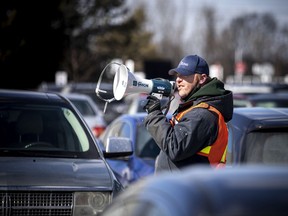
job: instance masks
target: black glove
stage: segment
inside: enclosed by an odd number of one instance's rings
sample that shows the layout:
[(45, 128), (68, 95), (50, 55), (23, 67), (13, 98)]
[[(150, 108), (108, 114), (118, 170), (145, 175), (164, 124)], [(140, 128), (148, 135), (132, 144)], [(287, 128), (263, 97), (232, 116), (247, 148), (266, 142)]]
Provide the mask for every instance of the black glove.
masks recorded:
[(147, 98), (147, 102), (145, 106), (143, 108), (148, 114), (156, 110), (160, 110), (161, 109), (161, 105), (160, 101), (157, 97), (150, 95)]

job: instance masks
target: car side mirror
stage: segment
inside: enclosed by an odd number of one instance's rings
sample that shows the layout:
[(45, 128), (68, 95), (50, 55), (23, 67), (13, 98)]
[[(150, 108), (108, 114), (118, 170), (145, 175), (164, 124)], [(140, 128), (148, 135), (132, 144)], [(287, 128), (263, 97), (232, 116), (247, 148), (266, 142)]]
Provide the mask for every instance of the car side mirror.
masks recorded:
[(132, 155), (133, 154), (132, 143), (131, 139), (123, 137), (110, 137), (107, 139), (107, 143), (105, 151), (103, 151), (104, 156), (107, 158), (123, 157)]

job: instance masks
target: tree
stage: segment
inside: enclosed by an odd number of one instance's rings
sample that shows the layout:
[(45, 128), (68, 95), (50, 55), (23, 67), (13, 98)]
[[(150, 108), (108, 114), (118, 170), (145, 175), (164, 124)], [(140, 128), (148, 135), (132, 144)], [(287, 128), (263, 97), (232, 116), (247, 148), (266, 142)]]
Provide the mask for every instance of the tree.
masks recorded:
[[(270, 13), (258, 14), (253, 13), (237, 17), (231, 21), (231, 25), (224, 29), (219, 39), (218, 50), (222, 50), (222, 54), (219, 55), (219, 59), (225, 66), (227, 75), (233, 75), (234, 73), (235, 53), (240, 50), (242, 54), (242, 59), (249, 64), (247, 74), (251, 74), (252, 64), (256, 62), (260, 63), (267, 62), (277, 65), (282, 61), (282, 65), (286, 61), (287, 57), (287, 45), (288, 47), (287, 38), (288, 38), (287, 31), (278, 27), (274, 17)], [(277, 70), (275, 74), (283, 75), (282, 71)], [(281, 49), (282, 46), (285, 50)]]
[(64, 32), (65, 27), (64, 18), (59, 5), (65, 1), (47, 1), (44, 3), (41, 1), (35, 1), (31, 0), (27, 1), (1, 0), (0, 5), (0, 69), (2, 76), (0, 83), (0, 88), (7, 88), (26, 89), (35, 88), (42, 79), (53, 79), (55, 71), (58, 66), (58, 60), (62, 58), (63, 54), (64, 42), (67, 38)]
[(180, 58), (182, 58), (185, 51), (185, 47), (189, 46), (193, 50), (193, 44), (187, 45), (187, 31), (188, 27), (191, 23), (189, 18), (187, 19), (188, 8), (183, 4), (180, 5), (173, 1), (169, 1), (169, 3), (165, 0), (158, 0), (149, 3), (153, 5), (149, 11), (146, 10), (147, 16), (148, 18), (146, 23), (146, 27), (149, 31), (154, 32), (153, 37), (153, 42), (157, 45), (157, 50), (160, 54), (159, 58), (163, 60), (170, 60), (174, 64), (178, 64)]
[(87, 8), (81, 10), (86, 12), (84, 13), (81, 28), (77, 29), (77, 35), (75, 32), (70, 38), (70, 46), (66, 51), (66, 57), (64, 62), (63, 60), (63, 69), (68, 72), (68, 74), (71, 80), (76, 82), (81, 81), (96, 81), (105, 65), (114, 58), (120, 58), (124, 61), (128, 59), (134, 59), (137, 70), (143, 69), (141, 63), (147, 57), (156, 56), (155, 48), (150, 41), (152, 36), (150, 32), (145, 32), (142, 27), (145, 18), (143, 10), (141, 9), (136, 10), (133, 14), (129, 13), (128, 9), (122, 6), (122, 1), (120, 1), (116, 4), (117, 1), (102, 1), (104, 2), (95, 1), (93, 4), (83, 5), (81, 6)]
[(147, 32), (143, 32), (141, 28), (142, 23), (145, 18), (144, 13), (139, 10), (133, 15), (128, 9), (125, 4), (125, 0), (113, 0), (99, 1), (95, 0), (71, 1), (64, 0), (56, 1), (45, 1), (45, 2), (33, 0), (25, 1), (3, 0), (0, 4), (0, 71), (6, 75), (1, 78), (0, 84), (0, 88), (35, 89), (42, 81), (51, 82), (55, 81), (55, 73), (60, 70), (68, 73), (69, 81), (95, 81), (106, 63), (115, 57), (136, 59), (137, 67), (143, 58), (155, 55), (154, 46), (149, 42), (151, 34)]

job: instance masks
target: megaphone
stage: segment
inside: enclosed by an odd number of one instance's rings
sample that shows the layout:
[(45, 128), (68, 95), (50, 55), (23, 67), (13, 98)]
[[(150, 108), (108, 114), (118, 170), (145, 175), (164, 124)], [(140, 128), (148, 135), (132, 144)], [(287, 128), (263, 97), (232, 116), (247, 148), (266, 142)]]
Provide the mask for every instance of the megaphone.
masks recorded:
[(163, 95), (168, 97), (173, 95), (174, 93), (175, 87), (175, 83), (176, 82), (163, 79), (152, 79), (150, 80), (138, 77), (129, 71), (129, 70), (125, 65), (121, 65), (118, 69), (119, 70), (116, 70), (113, 82), (113, 91), (114, 97), (116, 100), (120, 100), (124, 97), (131, 94), (142, 93), (150, 94), (155, 96), (159, 98), (160, 99), (161, 99)]

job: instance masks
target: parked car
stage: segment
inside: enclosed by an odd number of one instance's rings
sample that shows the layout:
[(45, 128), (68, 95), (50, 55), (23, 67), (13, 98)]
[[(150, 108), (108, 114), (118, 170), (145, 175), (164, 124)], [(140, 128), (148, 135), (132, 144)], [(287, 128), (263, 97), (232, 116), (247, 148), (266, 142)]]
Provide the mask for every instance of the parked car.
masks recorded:
[(58, 93), (50, 93), (14, 90), (0, 90), (0, 135), (1, 139), (0, 146), (0, 198), (1, 202), (0, 209), (0, 215), (14, 216), (19, 215), (48, 215), (55, 216), (64, 215), (69, 216), (98, 215), (124, 188), (106, 161), (106, 157), (126, 156), (132, 153), (132, 146), (123, 146), (119, 149), (119, 143), (115, 143), (114, 139), (109, 140), (109, 145), (106, 149), (105, 154), (82, 116), (69, 99)]
[[(105, 101), (100, 99), (96, 94), (95, 92), (97, 84), (95, 81), (95, 83), (85, 82), (82, 82), (78, 83), (69, 83), (63, 88), (62, 93), (80, 93), (84, 94), (89, 95), (102, 111), (104, 114), (104, 118), (107, 124), (109, 124), (116, 118), (127, 111), (127, 106), (124, 101), (125, 100), (116, 100), (112, 102), (107, 105)], [(105, 88), (108, 88), (112, 90), (113, 88), (111, 84), (107, 84), (107, 86), (105, 82)]]
[[(144, 118), (147, 114), (143, 112), (142, 113), (128, 114), (124, 114), (120, 116), (108, 125), (105, 131), (99, 138), (103, 144), (104, 148), (107, 146), (109, 137), (123, 137), (128, 138), (131, 140), (133, 148), (133, 153), (130, 157), (111, 159), (106, 159), (114, 171), (124, 178), (130, 184), (142, 178), (150, 175), (154, 173), (155, 160), (161, 149), (159, 148), (150, 134), (144, 126), (143, 122)], [(167, 117), (170, 118), (171, 117), (168, 113)]]
[(104, 114), (103, 114), (102, 110), (100, 110), (98, 106), (89, 95), (78, 93), (67, 93), (63, 95), (66, 96), (76, 107), (80, 112), (89, 126), (93, 133), (95, 137), (99, 137), (103, 132), (106, 128), (107, 124), (104, 118)]
[(197, 216), (201, 215), (218, 216), (239, 216), (268, 215), (288, 215), (287, 201), (288, 199), (288, 171), (287, 166), (258, 166), (243, 166), (232, 169), (213, 170), (206, 166), (189, 167), (180, 172), (170, 173), (164, 173), (141, 180), (132, 185), (117, 197), (116, 197), (112, 203), (105, 208), (101, 215), (104, 216), (154, 216), (158, 215), (173, 216), (177, 215), (186, 216)]
[(235, 82), (230, 82), (227, 78), (226, 81), (225, 88), (228, 90), (230, 90), (237, 94), (239, 93), (242, 94), (247, 94), (252, 95), (250, 94), (267, 93), (288, 92), (288, 84), (284, 83), (262, 83), (258, 81), (252, 82), (239, 82), (241, 83)]
[(248, 96), (248, 101), (250, 101), (251, 102), (252, 106), (261, 107), (272, 107), (270, 108), (277, 107), (288, 107), (288, 93), (280, 92), (282, 93), (271, 93), (257, 94)]
[(258, 93), (252, 94), (234, 93), (233, 96), (234, 107), (288, 107), (288, 93), (282, 92), (276, 92), (274, 93)]
[(233, 93), (233, 104), (234, 108), (241, 107), (253, 107), (253, 105), (251, 101), (249, 100), (248, 95), (249, 94), (239, 93)]
[(229, 136), (228, 140), (227, 161), (227, 166), (236, 166), (242, 164), (284, 164), (288, 165), (288, 108), (274, 108), (253, 107), (249, 108), (234, 108), (233, 118), (228, 124)]

